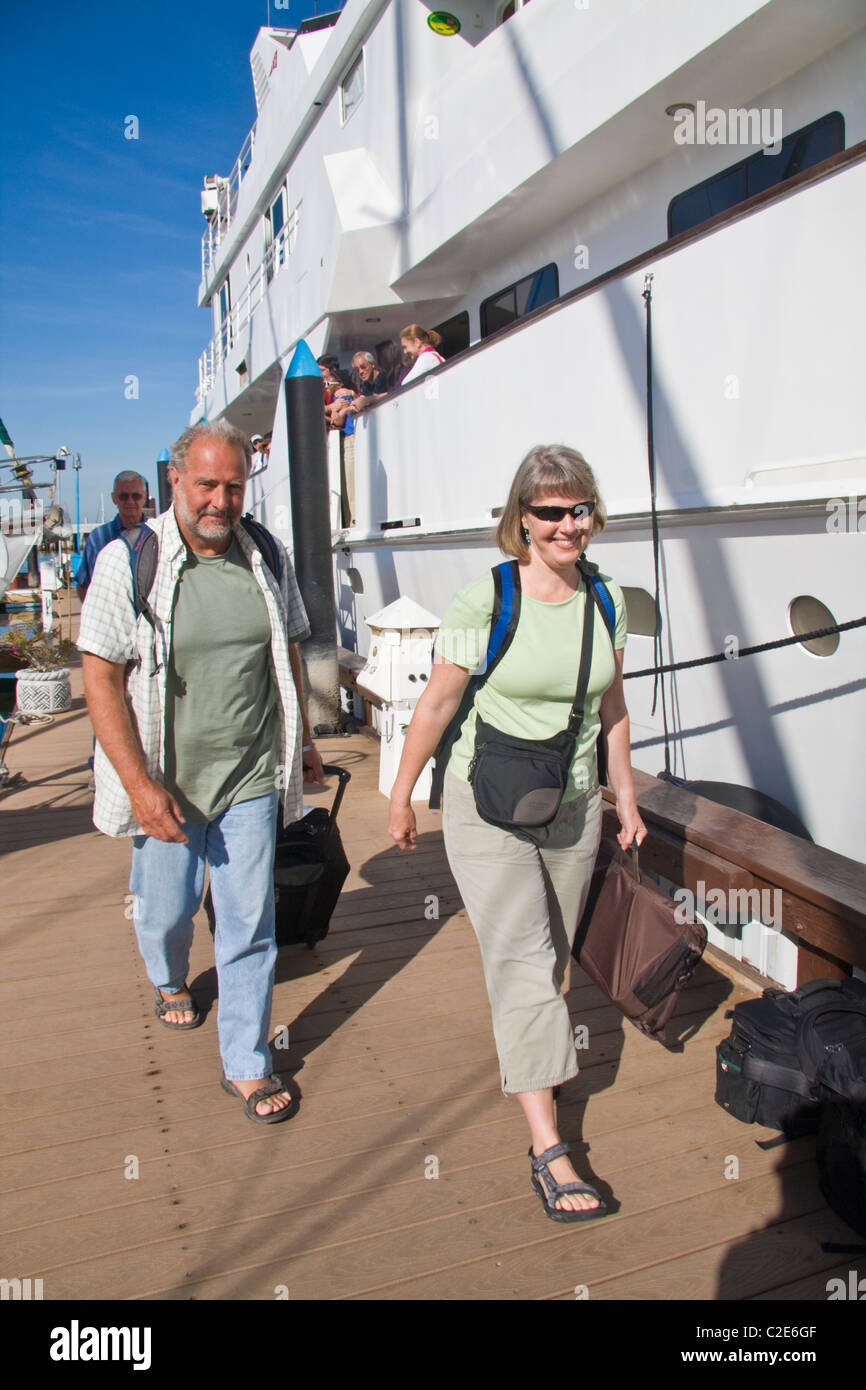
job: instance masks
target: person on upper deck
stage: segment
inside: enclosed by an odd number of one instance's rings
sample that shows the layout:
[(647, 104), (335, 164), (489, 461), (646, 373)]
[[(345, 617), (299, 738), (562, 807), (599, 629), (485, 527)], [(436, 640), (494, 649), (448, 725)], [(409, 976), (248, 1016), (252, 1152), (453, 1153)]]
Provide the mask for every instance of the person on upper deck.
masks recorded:
[[(370, 352), (362, 351), (355, 354), (353, 361), (353, 379), (355, 394), (350, 400), (345, 400), (341, 406), (336, 399), (328, 414), (329, 422), (334, 427), (341, 427), (349, 413), (356, 415), (388, 394), (388, 388), (384, 374), (377, 365), (375, 357)], [(334, 393), (338, 396), (343, 393)]]
[(379, 367), (385, 379), (385, 389), (390, 392), (402, 384), (404, 378), (407, 374), (408, 368), (404, 362), (402, 347), (392, 340), (386, 340), (376, 345), (375, 352)]
[[(575, 1040), (562, 988), (576, 931), (586, 903), (601, 832), (601, 794), (597, 776), (596, 741), (601, 732), (607, 754), (608, 782), (615, 793), (622, 848), (647, 836), (635, 799), (622, 673), (627, 617), (620, 588), (603, 577), (617, 616), (612, 635), (604, 622), (593, 621), (583, 718), (572, 756), (566, 740), (562, 757), (570, 760), (562, 803), (545, 824), (513, 830), (480, 815), (476, 802), (477, 757), (498, 732), (520, 740), (545, 741), (567, 728), (575, 699), (589, 593), (583, 555), (589, 540), (605, 525), (605, 513), (594, 475), (582, 455), (565, 446), (538, 446), (529, 452), (517, 471), (495, 536), (500, 549), (518, 561), (509, 571), (522, 597), (511, 645), (476, 691), (453, 748), (444, 780), (443, 834), (449, 863), (480, 945), (504, 1093), (516, 1094), (531, 1131), (531, 1182), (551, 1220), (574, 1223), (607, 1214), (595, 1188), (578, 1181), (554, 1116), (553, 1090), (579, 1074)], [(456, 594), (438, 633), (433, 671), (412, 717), (391, 798), (389, 833), (401, 849), (415, 849), (416, 823), (410, 798), (418, 777), (460, 707), (478, 654), (487, 652), (494, 604), (494, 576), (490, 570)], [(501, 753), (485, 775), (495, 783), (504, 777)], [(479, 749), (475, 734), (478, 719), (487, 725)]]
[(404, 361), (409, 368), (408, 373), (402, 378), (401, 387), (409, 384), (434, 367), (442, 363), (445, 359), (437, 350), (441, 337), (434, 329), (426, 330), (418, 324), (410, 324), (401, 331), (401, 342)]
[(340, 368), (338, 360), (335, 355), (324, 355), (316, 359), (324, 381), (325, 405), (331, 404), (336, 390), (342, 388), (354, 389), (352, 382), (348, 375)]

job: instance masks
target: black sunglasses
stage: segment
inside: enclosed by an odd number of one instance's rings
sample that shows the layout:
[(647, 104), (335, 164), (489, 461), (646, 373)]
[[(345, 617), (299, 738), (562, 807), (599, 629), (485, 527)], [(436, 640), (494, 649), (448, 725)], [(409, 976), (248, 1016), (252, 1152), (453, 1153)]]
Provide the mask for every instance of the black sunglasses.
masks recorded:
[(528, 504), (525, 509), (540, 520), (551, 522), (561, 522), (567, 513), (572, 515), (576, 521), (592, 516), (596, 505), (595, 500), (576, 503), (572, 507), (536, 505)]

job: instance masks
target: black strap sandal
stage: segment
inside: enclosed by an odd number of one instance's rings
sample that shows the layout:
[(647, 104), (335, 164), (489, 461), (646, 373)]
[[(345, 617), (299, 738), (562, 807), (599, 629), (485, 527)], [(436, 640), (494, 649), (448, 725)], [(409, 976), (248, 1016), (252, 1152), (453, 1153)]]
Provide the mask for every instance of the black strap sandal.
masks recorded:
[[(532, 1172), (531, 1179), (532, 1187), (541, 1197), (546, 1215), (551, 1219), (565, 1223), (581, 1222), (600, 1218), (608, 1214), (608, 1209), (597, 1192), (590, 1184), (578, 1181), (561, 1184), (554, 1180), (548, 1166), (549, 1162), (570, 1152), (571, 1146), (568, 1142), (558, 1142), (538, 1156), (534, 1155), (532, 1146), (529, 1150)], [(598, 1207), (577, 1210), (564, 1210), (556, 1207), (555, 1202), (562, 1196), (569, 1193), (585, 1194), (597, 1199)]]
[[(155, 1015), (165, 1027), (177, 1031), (183, 1031), (198, 1027), (204, 1020), (204, 1016), (199, 1010), (195, 1000), (190, 991), (188, 1001), (179, 998), (175, 995), (164, 998), (160, 990), (155, 987)], [(164, 1015), (169, 1012), (193, 1012), (194, 1016), (193, 1020), (187, 1023), (174, 1023), (167, 1020)]]
[(281, 1109), (262, 1114), (256, 1111), (256, 1104), (263, 1099), (279, 1093), (289, 1094), (288, 1088), (277, 1075), (273, 1074), (246, 1099), (237, 1087), (223, 1075), (221, 1079), (221, 1085), (228, 1093), (239, 1097), (243, 1101), (245, 1112), (251, 1121), (261, 1124), (270, 1124), (282, 1122), (293, 1113), (293, 1105), (290, 1097), (290, 1104)]

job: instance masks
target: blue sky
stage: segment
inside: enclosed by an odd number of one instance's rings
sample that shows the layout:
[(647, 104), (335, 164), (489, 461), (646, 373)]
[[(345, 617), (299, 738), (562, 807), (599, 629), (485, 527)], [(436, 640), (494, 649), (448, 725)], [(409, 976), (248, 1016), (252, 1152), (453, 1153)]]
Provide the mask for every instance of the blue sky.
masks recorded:
[[(111, 480), (122, 467), (141, 470), (156, 493), (155, 457), (187, 427), (197, 381), (197, 358), (210, 337), (210, 312), (197, 307), (202, 231), (200, 195), (204, 174), (229, 173), (256, 115), (248, 55), (259, 28), (267, 24), (267, 0), (147, 0), (142, 4), (86, 0), (33, 5), (22, 0), (5, 0), (0, 21), (0, 120), (3, 148), (0, 189), (0, 414), (19, 454), (52, 453), (62, 444), (81, 455), (81, 513), (95, 520), (102, 491), (109, 517)], [(271, 24), (289, 28), (314, 11), (313, 0), (291, 0), (287, 10), (271, 2)], [(63, 505), (74, 514), (74, 473), (61, 475)], [(139, 139), (125, 139), (126, 117), (138, 117)], [(139, 399), (125, 398), (127, 376), (139, 379)], [(43, 465), (35, 480), (47, 481), (51, 473)]]

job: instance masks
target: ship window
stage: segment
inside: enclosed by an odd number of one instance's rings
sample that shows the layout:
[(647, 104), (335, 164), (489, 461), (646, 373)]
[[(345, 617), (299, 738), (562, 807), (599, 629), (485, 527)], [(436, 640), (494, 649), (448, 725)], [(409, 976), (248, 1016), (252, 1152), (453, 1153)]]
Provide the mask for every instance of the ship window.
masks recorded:
[(627, 631), (629, 635), (655, 636), (657, 628), (656, 606), (653, 597), (644, 589), (621, 586), (621, 590), (626, 607), (627, 619)]
[(446, 360), (465, 350), (469, 345), (470, 340), (469, 329), (469, 316), (468, 311), (462, 311), (442, 323), (435, 325), (435, 331), (439, 333), (441, 340), (438, 350)]
[(833, 112), (819, 120), (785, 137), (777, 154), (765, 155), (762, 150), (675, 197), (668, 207), (668, 236), (673, 236), (697, 226), (716, 214), (734, 207), (745, 199), (774, 186), (844, 149), (844, 119), (840, 112)]
[[(789, 621), (793, 635), (798, 635), (836, 625), (836, 620), (831, 611), (819, 600), (813, 596), (803, 595), (796, 598), (791, 602), (789, 610)], [(839, 632), (834, 632), (824, 636), (810, 639), (800, 643), (805, 650), (818, 657), (828, 657), (834, 654), (839, 645)]]
[(481, 334), (483, 338), (514, 322), (557, 297), (559, 292), (557, 266), (552, 263), (484, 300), (481, 305)]
[(363, 54), (362, 50), (349, 70), (341, 85), (340, 92), (340, 102), (341, 124), (345, 124), (363, 97), (364, 89), (364, 75)]
[(227, 352), (232, 346), (230, 286), (228, 278), (220, 288), (218, 298), (218, 309), (220, 333), (220, 339), (223, 353)]
[(276, 198), (268, 210), (265, 220), (266, 254), (266, 272), (269, 283), (284, 262), (286, 254), (286, 239), (284, 232), (286, 221), (286, 210), (285, 189), (281, 188)]

